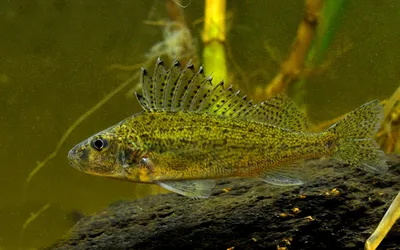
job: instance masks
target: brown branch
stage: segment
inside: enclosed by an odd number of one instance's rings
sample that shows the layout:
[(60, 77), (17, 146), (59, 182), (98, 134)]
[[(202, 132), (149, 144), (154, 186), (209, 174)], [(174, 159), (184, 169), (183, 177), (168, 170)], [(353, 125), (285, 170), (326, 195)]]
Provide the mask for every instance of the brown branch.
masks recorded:
[(298, 79), (300, 74), (303, 70), (307, 54), (311, 46), (319, 19), (321, 9), (323, 4), (323, 0), (305, 0), (305, 14), (297, 29), (297, 33), (290, 52), (286, 60), (282, 63), (280, 71), (270, 83), (266, 89), (266, 95), (269, 97), (279, 93), (285, 92), (289, 84)]

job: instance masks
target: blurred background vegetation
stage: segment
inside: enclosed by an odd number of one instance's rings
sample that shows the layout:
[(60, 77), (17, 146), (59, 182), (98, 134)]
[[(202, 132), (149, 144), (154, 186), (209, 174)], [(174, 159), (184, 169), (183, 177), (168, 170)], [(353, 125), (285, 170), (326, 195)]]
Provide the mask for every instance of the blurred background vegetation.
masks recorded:
[[(149, 0), (121, 1), (94, 0), (78, 1), (56, 0), (21, 0), (17, 1), (0, 1), (0, 158), (4, 161), (0, 166), (0, 249), (35, 248), (50, 244), (63, 235), (81, 216), (93, 213), (112, 202), (123, 199), (133, 199), (164, 191), (156, 186), (127, 183), (81, 174), (70, 167), (66, 158), (68, 150), (83, 139), (139, 111), (139, 105), (130, 93), (137, 81), (117, 94), (79, 125), (68, 137), (57, 156), (32, 178), (24, 192), (26, 179), (35, 166), (53, 151), (58, 141), (74, 121), (127, 79), (137, 72), (137, 65), (149, 65), (147, 61), (153, 56), (154, 46), (165, 40), (166, 22), (171, 19), (172, 14), (165, 1)], [(329, 45), (317, 67), (311, 69), (305, 82), (289, 88), (288, 93), (305, 107), (312, 122), (316, 124), (333, 119), (372, 99), (387, 99), (399, 86), (400, 44), (400, 1), (371, 1), (353, 0), (337, 9), (338, 17), (332, 27), (334, 35), (329, 39)], [(228, 82), (260, 102), (264, 96), (263, 91), (278, 73), (293, 44), (299, 24), (304, 16), (304, 1), (240, 1), (231, 0), (226, 3), (226, 65)], [(177, 7), (184, 15), (184, 21), (193, 39), (195, 60), (202, 65), (204, 1), (180, 1), (186, 8)], [(125, 65), (134, 65), (130, 71), (126, 69)]]

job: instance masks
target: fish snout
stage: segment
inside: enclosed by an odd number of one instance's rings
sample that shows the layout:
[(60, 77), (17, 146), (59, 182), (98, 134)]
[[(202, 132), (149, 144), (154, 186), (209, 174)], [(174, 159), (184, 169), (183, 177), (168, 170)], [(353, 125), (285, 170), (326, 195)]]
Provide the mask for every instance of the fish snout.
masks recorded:
[(69, 151), (68, 155), (68, 159), (72, 167), (80, 171), (85, 171), (84, 165), (85, 165), (84, 163), (87, 159), (87, 153), (85, 149), (84, 148), (83, 151), (79, 145), (77, 145)]

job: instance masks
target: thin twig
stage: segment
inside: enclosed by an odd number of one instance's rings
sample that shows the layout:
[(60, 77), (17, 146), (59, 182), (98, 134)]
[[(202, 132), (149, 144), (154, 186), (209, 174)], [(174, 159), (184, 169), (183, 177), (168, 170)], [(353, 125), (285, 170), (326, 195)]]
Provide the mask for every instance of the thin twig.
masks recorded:
[(51, 206), (51, 203), (48, 203), (43, 206), (36, 212), (31, 214), (27, 219), (22, 226), (21, 233), (20, 231), (19, 244), (23, 243), (22, 242), (23, 236), (25, 231), (28, 226)]
[(43, 161), (37, 163), (37, 165), (29, 174), (25, 182), (25, 190), (29, 184), (32, 179), (36, 174), (39, 171), (48, 164), (51, 160), (55, 158), (66, 141), (72, 132), (85, 120), (96, 111), (99, 109), (113, 97), (119, 93), (134, 81), (138, 78), (140, 73), (138, 72), (131, 77), (111, 92), (108, 94), (91, 108), (83, 114), (68, 128), (59, 141), (56, 146), (53, 152), (46, 157)]

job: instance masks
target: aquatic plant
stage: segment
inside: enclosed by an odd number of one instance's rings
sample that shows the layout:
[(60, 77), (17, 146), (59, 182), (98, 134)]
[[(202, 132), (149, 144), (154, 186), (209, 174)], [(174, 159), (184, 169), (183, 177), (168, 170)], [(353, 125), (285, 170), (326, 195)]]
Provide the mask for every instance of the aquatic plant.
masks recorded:
[[(400, 127), (400, 107), (399, 103), (400, 97), (400, 86), (385, 103), (384, 110), (384, 120), (381, 127), (377, 134), (377, 140), (383, 150), (388, 153), (393, 152), (400, 153), (400, 143), (399, 139)], [(393, 201), (376, 229), (368, 239), (366, 242), (365, 247), (366, 250), (373, 250), (377, 248), (380, 243), (384, 238), (394, 224), (400, 217), (400, 191)]]
[(376, 229), (367, 240), (365, 244), (365, 249), (368, 250), (375, 250), (379, 245), (391, 228), (394, 224), (400, 217), (400, 191), (397, 196), (395, 198)]
[(228, 81), (228, 73), (226, 55), (225, 45), (226, 39), (226, 1), (224, 0), (217, 1), (213, 0), (205, 0), (205, 14), (204, 29), (202, 37), (203, 43), (204, 44), (203, 53), (204, 68), (206, 72), (212, 72), (213, 79), (216, 84), (223, 80)]
[(384, 101), (385, 106), (384, 109), (384, 120), (380, 129), (377, 134), (377, 140), (383, 150), (388, 153), (393, 152), (400, 153), (400, 120), (400, 86), (392, 95), (387, 101)]

